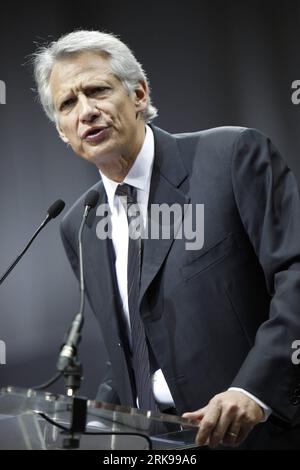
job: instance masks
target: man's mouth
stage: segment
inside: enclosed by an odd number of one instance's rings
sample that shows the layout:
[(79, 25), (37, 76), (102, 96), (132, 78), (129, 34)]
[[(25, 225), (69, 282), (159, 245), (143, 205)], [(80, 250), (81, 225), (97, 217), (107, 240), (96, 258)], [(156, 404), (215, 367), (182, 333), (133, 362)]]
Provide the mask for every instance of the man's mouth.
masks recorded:
[(109, 128), (110, 127), (96, 126), (91, 128), (90, 128), (85, 131), (82, 137), (82, 140), (93, 143), (97, 143), (103, 139), (106, 135)]

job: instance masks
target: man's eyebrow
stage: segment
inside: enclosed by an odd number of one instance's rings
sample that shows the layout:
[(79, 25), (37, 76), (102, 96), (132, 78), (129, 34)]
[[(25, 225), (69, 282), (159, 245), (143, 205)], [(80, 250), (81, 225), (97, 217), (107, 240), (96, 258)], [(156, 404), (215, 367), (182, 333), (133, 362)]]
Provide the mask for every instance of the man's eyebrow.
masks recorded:
[[(87, 90), (103, 86), (110, 86), (110, 88), (113, 84), (109, 82), (109, 79), (97, 78), (94, 79), (94, 80), (89, 83), (83, 84), (79, 87), (83, 90)], [(61, 94), (61, 96), (57, 98), (56, 102), (56, 106), (59, 108), (65, 100), (67, 100), (75, 95), (73, 91), (65, 91), (67, 92)]]
[(98, 79), (94, 78), (96, 79), (90, 81), (90, 82), (83, 85), (82, 87), (83, 89), (95, 87), (104, 86), (111, 86), (111, 84), (108, 80), (104, 79)]

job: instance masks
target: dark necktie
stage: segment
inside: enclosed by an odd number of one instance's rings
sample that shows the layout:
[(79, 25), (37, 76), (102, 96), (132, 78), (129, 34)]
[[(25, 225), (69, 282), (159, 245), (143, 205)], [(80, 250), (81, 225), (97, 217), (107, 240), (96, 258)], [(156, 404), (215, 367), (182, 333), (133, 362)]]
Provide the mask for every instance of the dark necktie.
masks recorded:
[(158, 410), (152, 391), (150, 375), (149, 357), (144, 326), (139, 311), (139, 297), (141, 266), (141, 246), (142, 216), (139, 208), (137, 204), (137, 189), (127, 184), (117, 186), (116, 195), (121, 196), (120, 199), (126, 211), (129, 231), (128, 255), (127, 276), (128, 302), (132, 341), (132, 365), (134, 372), (138, 401), (140, 409), (153, 410)]

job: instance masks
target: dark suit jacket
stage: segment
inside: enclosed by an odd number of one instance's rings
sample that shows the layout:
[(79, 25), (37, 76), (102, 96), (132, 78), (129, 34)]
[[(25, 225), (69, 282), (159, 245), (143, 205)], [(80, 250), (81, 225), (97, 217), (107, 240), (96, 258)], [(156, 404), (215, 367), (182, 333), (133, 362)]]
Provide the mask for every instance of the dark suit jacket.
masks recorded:
[[(292, 363), (292, 343), (300, 337), (300, 201), (298, 188), (294, 177), (268, 138), (253, 129), (226, 127), (188, 134), (171, 135), (153, 126), (155, 142), (155, 158), (150, 190), (149, 204), (204, 204), (205, 218), (204, 247), (196, 251), (186, 251), (185, 246), (186, 240), (173, 238), (183, 220), (175, 219), (173, 226), (173, 236), (167, 240), (145, 240), (141, 280), (140, 309), (147, 336), (159, 366), (163, 371), (179, 413), (203, 407), (214, 395), (234, 386), (247, 390), (271, 407), (278, 418), (289, 426), (297, 421), (300, 398), (300, 368)], [(94, 214), (84, 234), (85, 275), (88, 298), (101, 327), (109, 358), (109, 371), (97, 395), (101, 400), (133, 405), (130, 371), (127, 366), (126, 344), (120, 319), (119, 302), (112, 257), (111, 242), (97, 239), (96, 228), (99, 218)], [(61, 230), (66, 251), (74, 271), (78, 276), (77, 235), (83, 211), (84, 194), (69, 211), (63, 220)], [(102, 181), (93, 186), (100, 194), (100, 203), (107, 201)]]

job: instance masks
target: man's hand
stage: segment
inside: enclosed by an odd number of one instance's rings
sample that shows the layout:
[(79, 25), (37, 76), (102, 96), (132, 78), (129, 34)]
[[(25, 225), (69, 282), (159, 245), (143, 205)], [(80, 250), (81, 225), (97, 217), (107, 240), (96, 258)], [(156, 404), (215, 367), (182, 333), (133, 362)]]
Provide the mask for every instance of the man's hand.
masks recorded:
[(184, 413), (182, 417), (194, 420), (199, 421), (199, 430), (196, 439), (196, 444), (201, 445), (207, 444), (212, 448), (221, 443), (231, 446), (238, 446), (243, 442), (255, 425), (259, 423), (263, 417), (263, 411), (259, 405), (253, 400), (241, 392), (230, 390), (212, 397), (208, 405), (194, 412)]

